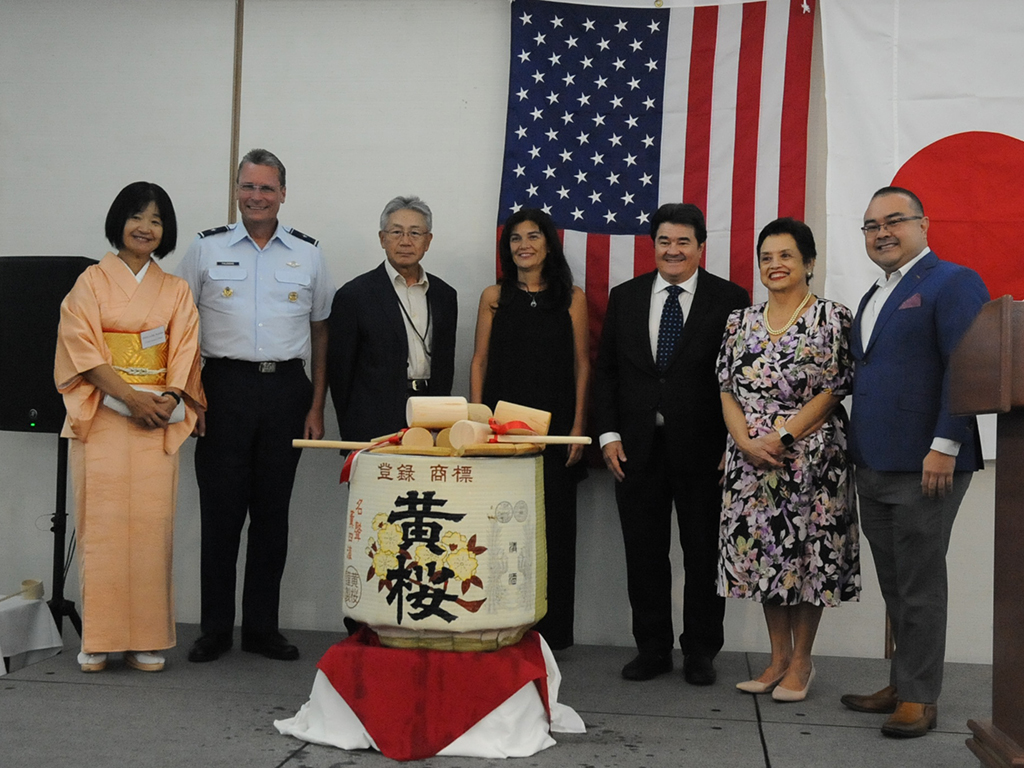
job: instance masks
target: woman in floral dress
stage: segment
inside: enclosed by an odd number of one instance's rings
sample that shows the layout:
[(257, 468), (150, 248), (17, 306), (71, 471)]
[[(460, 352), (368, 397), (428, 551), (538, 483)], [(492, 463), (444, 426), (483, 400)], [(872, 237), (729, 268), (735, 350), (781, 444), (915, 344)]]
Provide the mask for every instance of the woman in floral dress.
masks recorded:
[(844, 305), (815, 297), (808, 289), (816, 254), (813, 236), (807, 224), (783, 217), (768, 224), (759, 234), (757, 250), (761, 280), (768, 290), (768, 302), (733, 312), (728, 322), (718, 363), (724, 415), (729, 432), (725, 462), (718, 588), (720, 595), (757, 600), (763, 607), (771, 644), (771, 663), (757, 678), (736, 685), (741, 691), (771, 694), (778, 701), (804, 700), (814, 675), (811, 652), (823, 607), (857, 599), (859, 590), (858, 535), (846, 454), (845, 415), (840, 404), (850, 387), (852, 369), (849, 351), (850, 312)]

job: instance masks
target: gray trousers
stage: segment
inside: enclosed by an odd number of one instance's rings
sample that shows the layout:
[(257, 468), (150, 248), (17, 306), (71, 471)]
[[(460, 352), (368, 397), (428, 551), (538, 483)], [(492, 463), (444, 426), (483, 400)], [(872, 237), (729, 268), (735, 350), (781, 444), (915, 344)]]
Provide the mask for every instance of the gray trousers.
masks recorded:
[(869, 541), (881, 589), (890, 618), (896, 648), (890, 670), (890, 684), (895, 686), (900, 701), (935, 704), (941, 691), (945, 650), (948, 596), (946, 558), (951, 532), (959, 507), (972, 479), (972, 472), (955, 472), (952, 491), (940, 498), (930, 499), (921, 493), (921, 472), (880, 472), (859, 465), (856, 469), (856, 483), (862, 530)]

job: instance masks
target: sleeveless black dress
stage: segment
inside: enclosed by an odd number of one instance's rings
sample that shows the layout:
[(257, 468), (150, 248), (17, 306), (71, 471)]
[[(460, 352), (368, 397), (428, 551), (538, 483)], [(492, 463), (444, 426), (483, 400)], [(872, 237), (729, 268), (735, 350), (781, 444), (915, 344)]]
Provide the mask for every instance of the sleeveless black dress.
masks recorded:
[[(555, 306), (549, 290), (531, 294), (522, 290), (505, 288), (502, 294), (510, 299), (496, 309), (493, 319), (482, 402), (493, 409), (499, 399), (552, 412), (550, 434), (569, 435), (575, 418), (576, 390), (574, 367), (575, 356), (572, 323), (567, 306)], [(568, 446), (550, 445), (543, 453), (544, 485), (548, 563), (548, 613), (535, 627), (553, 649), (567, 648), (573, 644), (576, 536), (576, 484), (587, 474), (582, 462), (567, 468)]]

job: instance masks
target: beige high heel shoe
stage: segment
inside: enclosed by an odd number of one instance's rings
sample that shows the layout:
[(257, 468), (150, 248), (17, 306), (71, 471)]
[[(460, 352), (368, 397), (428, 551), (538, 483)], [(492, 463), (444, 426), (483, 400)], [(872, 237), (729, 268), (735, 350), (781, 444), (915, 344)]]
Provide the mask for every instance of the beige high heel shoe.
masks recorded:
[(780, 685), (775, 688), (772, 692), (772, 697), (775, 701), (784, 702), (796, 702), (803, 701), (806, 697), (809, 689), (814, 679), (816, 671), (813, 665), (806, 684), (803, 689), (798, 691), (785, 688)]
[(784, 671), (777, 679), (765, 683), (757, 680), (750, 680), (742, 682), (736, 684), (736, 688), (741, 691), (753, 694), (758, 694), (772, 692), (784, 677), (787, 671)]

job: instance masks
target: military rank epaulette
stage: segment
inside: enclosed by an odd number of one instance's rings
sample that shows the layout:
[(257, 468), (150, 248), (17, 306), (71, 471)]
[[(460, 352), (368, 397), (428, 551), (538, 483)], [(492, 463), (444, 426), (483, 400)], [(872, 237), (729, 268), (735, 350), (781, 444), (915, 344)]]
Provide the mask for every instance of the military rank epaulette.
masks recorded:
[(198, 233), (199, 238), (204, 238), (208, 236), (219, 234), (225, 232), (229, 230), (228, 224), (223, 226), (217, 227), (205, 230)]
[(318, 246), (318, 241), (314, 238), (296, 229), (292, 228), (288, 229), (289, 233), (294, 236), (313, 245), (314, 246)]

